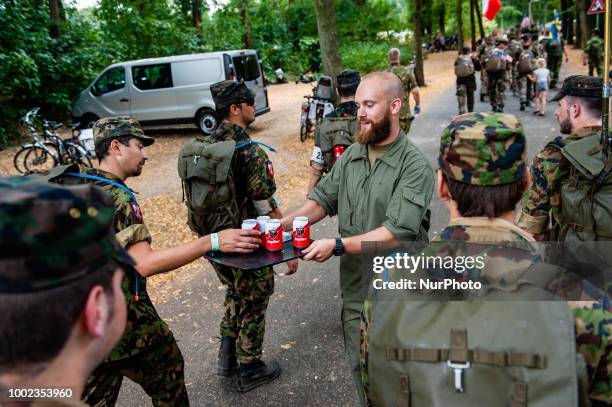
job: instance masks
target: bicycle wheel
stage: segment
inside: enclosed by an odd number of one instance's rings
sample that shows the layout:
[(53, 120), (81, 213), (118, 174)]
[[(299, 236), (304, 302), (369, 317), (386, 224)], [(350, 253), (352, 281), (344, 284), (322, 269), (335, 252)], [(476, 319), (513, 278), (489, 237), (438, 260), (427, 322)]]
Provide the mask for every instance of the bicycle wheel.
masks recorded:
[(51, 153), (51, 150), (44, 148), (40, 146), (31, 146), (25, 154), (23, 162), (23, 165), (26, 171), (27, 172), (36, 170), (40, 171), (48, 170), (59, 164), (58, 163), (58, 159)]
[(80, 166), (92, 167), (92, 163), (88, 155), (83, 149), (71, 142), (65, 142), (64, 144), (66, 148), (66, 159), (67, 163), (74, 163)]
[(23, 147), (19, 150), (18, 150), (13, 159), (13, 163), (15, 168), (19, 173), (23, 174), (27, 172), (24, 165), (25, 155), (31, 148), (31, 146), (27, 147)]

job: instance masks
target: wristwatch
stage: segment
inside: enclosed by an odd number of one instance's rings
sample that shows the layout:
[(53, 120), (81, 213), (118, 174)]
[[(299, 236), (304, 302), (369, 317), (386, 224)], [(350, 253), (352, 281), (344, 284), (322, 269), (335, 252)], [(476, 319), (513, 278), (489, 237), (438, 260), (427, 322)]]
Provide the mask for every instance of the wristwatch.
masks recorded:
[(340, 256), (344, 254), (345, 253), (345, 249), (341, 238), (336, 238), (335, 241), (335, 247), (333, 251), (333, 255), (336, 256)]

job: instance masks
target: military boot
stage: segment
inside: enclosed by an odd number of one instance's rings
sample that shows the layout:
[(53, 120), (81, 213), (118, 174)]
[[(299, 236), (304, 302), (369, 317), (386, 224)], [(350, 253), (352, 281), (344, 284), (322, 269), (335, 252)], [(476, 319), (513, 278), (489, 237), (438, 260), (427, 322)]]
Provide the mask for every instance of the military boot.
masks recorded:
[(218, 358), (218, 364), (217, 375), (227, 377), (232, 377), (236, 372), (237, 368), (236, 345), (236, 339), (238, 338), (225, 336), (221, 338), (221, 341)]
[(237, 391), (240, 392), (247, 392), (261, 385), (271, 382), (280, 376), (281, 368), (277, 361), (273, 360), (268, 367), (263, 361), (260, 360), (255, 362), (247, 364), (241, 364), (238, 370)]

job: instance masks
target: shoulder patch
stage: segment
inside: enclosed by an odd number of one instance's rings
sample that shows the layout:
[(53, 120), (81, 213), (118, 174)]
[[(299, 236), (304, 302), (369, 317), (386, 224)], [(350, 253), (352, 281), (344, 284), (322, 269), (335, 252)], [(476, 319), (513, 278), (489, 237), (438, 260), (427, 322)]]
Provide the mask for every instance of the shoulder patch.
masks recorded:
[(274, 171), (273, 166), (271, 161), (267, 161), (267, 169), (269, 176), (273, 178), (274, 176)]

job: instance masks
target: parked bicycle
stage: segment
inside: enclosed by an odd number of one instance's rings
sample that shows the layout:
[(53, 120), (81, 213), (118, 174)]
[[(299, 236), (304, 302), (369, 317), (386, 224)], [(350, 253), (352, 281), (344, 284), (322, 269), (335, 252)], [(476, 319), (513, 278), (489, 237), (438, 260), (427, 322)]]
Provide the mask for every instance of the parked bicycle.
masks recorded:
[(330, 77), (323, 76), (317, 81), (317, 85), (313, 89), (313, 96), (307, 95), (303, 97), (307, 100), (302, 105), (302, 110), (300, 120), (300, 140), (303, 142), (307, 140), (314, 131), (313, 126), (316, 127), (320, 122), (323, 117), (334, 110), (334, 106), (332, 102), (332, 82)]
[[(26, 173), (35, 170), (47, 170), (55, 166), (74, 163), (85, 166), (92, 166), (91, 159), (96, 156), (84, 146), (78, 129), (79, 124), (75, 123), (70, 126), (72, 133), (72, 137), (68, 139), (62, 139), (57, 132), (57, 129), (61, 128), (63, 124), (49, 121), (43, 118), (38, 115), (40, 108), (34, 108), (27, 113), (20, 121), (28, 130), (32, 139), (31, 143), (23, 144), (14, 156), (13, 163), (16, 169), (21, 173)], [(42, 134), (37, 130), (35, 121), (42, 121)]]

